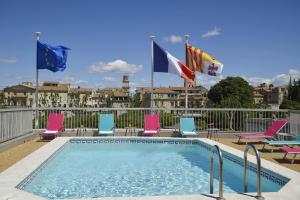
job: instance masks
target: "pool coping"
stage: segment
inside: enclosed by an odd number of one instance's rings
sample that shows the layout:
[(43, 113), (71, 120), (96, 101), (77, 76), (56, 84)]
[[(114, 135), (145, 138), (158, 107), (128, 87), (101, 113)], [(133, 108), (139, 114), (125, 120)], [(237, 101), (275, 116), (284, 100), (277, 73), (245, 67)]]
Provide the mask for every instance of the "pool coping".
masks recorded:
[[(58, 137), (21, 160), (0, 174), (0, 199), (14, 199), (18, 200), (25, 199), (31, 200), (32, 199), (45, 199), (45, 198), (37, 196), (28, 192), (17, 189), (16, 186), (20, 183), (44, 162), (54, 153), (67, 142), (71, 139), (82, 139), (84, 140), (106, 138), (104, 139), (117, 139), (122, 138), (145, 140), (182, 140), (201, 141), (211, 145), (218, 145), (224, 151), (226, 151), (238, 157), (243, 158), (243, 152), (228, 146), (206, 138), (181, 138), (159, 137), (153, 137), (149, 138), (143, 137)], [(300, 199), (300, 191), (298, 188), (300, 184), (300, 173), (289, 169), (272, 162), (262, 159), (261, 161), (262, 167), (274, 172), (291, 180), (277, 192), (263, 192), (262, 194), (265, 199), (285, 199), (294, 200)], [(195, 200), (193, 199), (204, 200), (215, 199), (216, 195), (209, 196), (205, 195), (179, 195), (177, 196), (155, 196), (133, 197), (119, 197), (97, 198), (89, 198), (95, 200), (126, 200), (130, 199), (141, 200), (167, 200), (180, 199)], [(238, 199), (242, 200), (255, 199), (256, 193), (238, 194), (233, 194), (225, 193), (224, 195), (225, 199)], [(256, 164), (256, 158), (249, 154), (247, 159), (252, 163)]]

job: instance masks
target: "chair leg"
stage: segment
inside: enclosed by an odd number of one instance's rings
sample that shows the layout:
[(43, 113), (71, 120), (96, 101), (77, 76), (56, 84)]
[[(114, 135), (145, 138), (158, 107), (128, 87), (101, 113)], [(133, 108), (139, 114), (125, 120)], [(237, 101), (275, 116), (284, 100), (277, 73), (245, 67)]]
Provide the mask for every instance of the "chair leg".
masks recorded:
[(295, 159), (297, 155), (298, 154), (294, 154), (294, 156), (291, 162), (293, 164)]
[(237, 142), (239, 145), (241, 137), (239, 137)]
[(282, 157), (283, 160), (286, 159), (288, 153), (286, 152), (284, 155), (283, 159)]
[(262, 148), (261, 151), (264, 151), (265, 149), (265, 147), (266, 143), (264, 143)]

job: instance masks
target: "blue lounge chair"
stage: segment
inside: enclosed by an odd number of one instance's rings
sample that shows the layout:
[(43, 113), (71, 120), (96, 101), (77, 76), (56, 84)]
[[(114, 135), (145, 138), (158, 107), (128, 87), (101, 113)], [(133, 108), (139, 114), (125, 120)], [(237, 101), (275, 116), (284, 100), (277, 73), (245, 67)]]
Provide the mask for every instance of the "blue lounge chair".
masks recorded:
[(114, 121), (114, 114), (100, 114), (99, 117), (98, 130), (98, 134), (101, 135), (113, 135), (115, 134)]
[(198, 135), (198, 131), (196, 129), (194, 119), (193, 117), (180, 117), (180, 127), (179, 131), (182, 136), (194, 136)]
[(300, 135), (299, 135), (297, 136), (296, 136), (294, 140), (264, 140), (262, 141), (264, 144), (262, 148), (263, 151), (265, 149), (265, 145), (268, 144), (272, 146), (283, 146), (296, 145), (300, 145)]

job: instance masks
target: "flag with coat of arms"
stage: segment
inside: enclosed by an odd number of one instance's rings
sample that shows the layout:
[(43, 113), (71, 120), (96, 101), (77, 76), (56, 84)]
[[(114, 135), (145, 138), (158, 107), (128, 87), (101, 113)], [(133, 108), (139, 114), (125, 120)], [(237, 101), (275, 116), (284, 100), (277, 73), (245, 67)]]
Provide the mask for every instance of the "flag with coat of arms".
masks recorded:
[(190, 45), (186, 45), (186, 64), (191, 70), (196, 71), (207, 74), (212, 76), (216, 76), (222, 72), (223, 68), (223, 64), (203, 51), (194, 47)]

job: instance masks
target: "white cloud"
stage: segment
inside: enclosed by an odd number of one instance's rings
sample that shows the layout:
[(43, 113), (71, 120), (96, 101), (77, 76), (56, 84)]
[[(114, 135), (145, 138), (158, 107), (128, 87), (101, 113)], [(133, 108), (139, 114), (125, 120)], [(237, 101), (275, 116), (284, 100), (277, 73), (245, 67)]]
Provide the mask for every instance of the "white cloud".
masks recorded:
[(223, 79), (227, 78), (222, 75), (216, 76), (210, 76), (206, 74), (201, 74), (197, 73), (196, 76), (196, 81), (197, 85), (199, 85), (203, 86), (208, 89), (209, 89), (214, 85), (216, 84)]
[(209, 31), (205, 33), (201, 36), (203, 38), (207, 38), (217, 36), (221, 34), (221, 29), (216, 27), (214, 27), (214, 29)]
[(0, 63), (9, 64), (14, 64), (18, 61), (14, 58), (0, 58)]
[(83, 85), (87, 85), (88, 83), (88, 81), (79, 79), (78, 81), (75, 77), (67, 75), (68, 76), (64, 76), (61, 81), (62, 82), (67, 83), (71, 83), (71, 84), (76, 86)]
[[(272, 84), (275, 86), (281, 86), (288, 85), (290, 78), (291, 75), (293, 81), (295, 78), (296, 80), (300, 79), (300, 70), (293, 69), (289, 69), (287, 74), (279, 74), (274, 76), (270, 78), (260, 77), (241, 77), (244, 79), (251, 85), (253, 86), (257, 86), (261, 84), (262, 83)], [(209, 76), (205, 74), (201, 74), (197, 73), (196, 75), (197, 85), (201, 85), (209, 89), (214, 85), (223, 79), (227, 78), (226, 77), (221, 75), (219, 76), (213, 77), (215, 76)]]
[(112, 77), (104, 77), (103, 80), (105, 81), (112, 82), (116, 81), (116, 78)]
[(134, 64), (130, 64), (125, 61), (121, 60), (114, 60), (116, 61), (108, 62), (109, 63), (99, 62), (97, 63), (88, 67), (88, 71), (91, 73), (111, 72), (117, 72), (122, 73), (133, 74), (143, 69), (143, 66), (141, 65)]
[(182, 42), (183, 40), (184, 39), (180, 36), (177, 36), (173, 34), (169, 36), (164, 38), (164, 41), (167, 42), (174, 44), (177, 44)]
[(88, 81), (84, 80), (76, 80), (74, 83), (74, 85), (87, 85), (88, 83)]
[(272, 84), (276, 86), (287, 85), (288, 85), (291, 76), (292, 80), (297, 79), (295, 80), (300, 79), (300, 71), (295, 69), (290, 69), (287, 74), (279, 74), (274, 76), (270, 78), (254, 77), (244, 78), (251, 84), (249, 85), (257, 86), (262, 83)]

